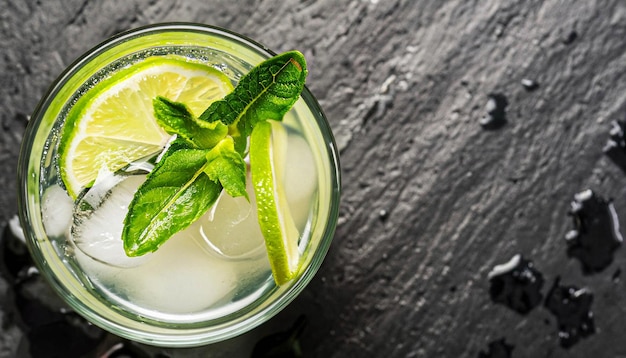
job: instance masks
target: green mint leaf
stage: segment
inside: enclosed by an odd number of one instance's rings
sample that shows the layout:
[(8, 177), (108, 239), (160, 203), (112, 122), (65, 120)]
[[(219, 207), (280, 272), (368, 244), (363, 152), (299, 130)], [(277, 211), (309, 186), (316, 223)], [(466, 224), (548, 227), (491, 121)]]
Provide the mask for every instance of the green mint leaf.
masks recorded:
[[(297, 51), (290, 51), (271, 58), (254, 67), (249, 73), (242, 77), (233, 91), (220, 100), (214, 102), (200, 115), (199, 119), (209, 122), (215, 122), (220, 121), (231, 128), (231, 134), (234, 138), (237, 147), (241, 148), (243, 142), (250, 134), (254, 126), (257, 122), (269, 119), (280, 121), (286, 113), (298, 99), (303, 89), (307, 73), (306, 62), (303, 55)], [(237, 128), (234, 134), (232, 129), (233, 126)]]
[(205, 168), (205, 172), (210, 179), (221, 184), (226, 192), (233, 197), (244, 196), (249, 200), (248, 194), (246, 190), (246, 165), (242, 157), (234, 148), (234, 140), (230, 137), (226, 137), (206, 154), (207, 164)]
[(154, 251), (169, 238), (177, 232), (184, 229), (204, 214), (216, 201), (222, 189), (221, 185), (211, 180), (205, 173), (208, 150), (190, 148), (178, 140), (170, 147), (144, 182), (136, 192), (129, 206), (122, 233), (125, 251), (128, 256), (138, 256)]
[(173, 101), (161, 96), (157, 96), (153, 101), (154, 114), (158, 124), (169, 134), (175, 134), (191, 145), (196, 148), (211, 148), (214, 146), (227, 135), (228, 130), (227, 126), (219, 122), (209, 124), (204, 121), (198, 121), (193, 115), (185, 104)]
[(293, 51), (278, 55), (259, 64), (241, 79), (233, 91), (222, 99), (214, 102), (198, 118), (194, 117), (185, 104), (175, 102), (163, 97), (156, 97), (153, 102), (154, 113), (158, 123), (166, 132), (177, 135), (153, 170), (137, 191), (129, 206), (122, 234), (125, 249), (128, 256), (138, 256), (154, 251), (174, 234), (184, 229), (203, 215), (216, 201), (223, 189), (233, 197), (244, 196), (249, 200), (246, 190), (246, 165), (242, 158), (247, 146), (248, 138), (256, 124), (270, 119), (280, 121), (300, 97), (307, 73), (306, 63), (301, 52)]

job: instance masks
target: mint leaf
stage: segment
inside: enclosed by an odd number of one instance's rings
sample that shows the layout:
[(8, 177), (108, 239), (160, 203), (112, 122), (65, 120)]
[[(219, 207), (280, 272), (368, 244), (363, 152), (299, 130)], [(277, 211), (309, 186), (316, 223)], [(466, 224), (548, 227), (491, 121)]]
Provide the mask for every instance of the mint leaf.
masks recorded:
[(221, 100), (213, 102), (198, 118), (208, 122), (215, 122), (220, 121), (230, 127), (232, 132), (232, 127), (236, 127), (237, 133), (232, 134), (239, 148), (241, 142), (249, 136), (254, 126), (257, 122), (269, 119), (280, 121), (286, 113), (298, 99), (303, 89), (307, 72), (305, 58), (299, 51), (291, 51), (276, 56), (265, 61), (255, 67), (247, 74), (241, 78), (235, 89)]
[(206, 154), (207, 164), (205, 168), (205, 172), (210, 179), (221, 184), (226, 192), (233, 197), (244, 196), (249, 200), (248, 194), (246, 190), (246, 165), (243, 159), (239, 153), (235, 151), (233, 139), (230, 137), (226, 137)]
[(215, 202), (223, 189), (233, 197), (244, 196), (249, 200), (246, 188), (246, 165), (242, 157), (252, 130), (256, 124), (270, 119), (280, 121), (300, 97), (307, 73), (306, 63), (302, 54), (296, 50), (278, 55), (263, 62), (242, 77), (235, 89), (221, 100), (213, 102), (198, 118), (194, 117), (185, 104), (172, 101), (163, 97), (156, 97), (153, 102), (154, 113), (158, 123), (166, 132), (177, 135), (177, 139), (171, 144), (146, 180), (137, 191), (129, 206), (122, 234), (125, 249), (128, 256), (139, 256), (155, 250), (177, 232), (184, 229), (203, 215)]
[(125, 251), (128, 256), (139, 256), (154, 251), (169, 238), (177, 232), (184, 229), (204, 214), (216, 201), (222, 189), (221, 185), (211, 180), (205, 173), (208, 150), (188, 148), (178, 140), (168, 150), (135, 194), (129, 206), (122, 233)]
[(200, 123), (193, 115), (185, 104), (173, 101), (161, 96), (157, 96), (153, 101), (154, 114), (158, 124), (168, 133), (177, 135), (195, 148), (211, 148), (214, 146), (227, 135), (228, 130), (227, 126), (219, 122), (207, 125), (207, 122)]

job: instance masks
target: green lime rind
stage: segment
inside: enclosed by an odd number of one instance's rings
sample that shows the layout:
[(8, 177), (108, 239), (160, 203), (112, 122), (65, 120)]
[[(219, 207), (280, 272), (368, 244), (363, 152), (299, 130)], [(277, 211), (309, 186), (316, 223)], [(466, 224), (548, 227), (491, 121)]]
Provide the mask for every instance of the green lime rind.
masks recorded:
[(297, 276), (300, 266), (300, 256), (297, 243), (299, 234), (290, 212), (282, 186), (282, 181), (277, 178), (272, 152), (272, 125), (268, 122), (258, 122), (252, 131), (250, 139), (250, 168), (257, 207), (258, 221), (264, 238), (268, 256), (274, 279), (277, 285), (283, 285)]
[[(81, 190), (92, 185), (97, 173), (93, 175), (94, 179), (85, 184), (73, 183), (69, 178), (73, 174), (68, 171), (68, 163), (71, 159), (73, 152), (69, 149), (80, 131), (79, 126), (86, 113), (101, 95), (105, 93), (117, 84), (127, 80), (145, 70), (159, 66), (175, 66), (186, 70), (201, 71), (205, 72), (210, 76), (214, 76), (232, 90), (232, 83), (223, 73), (216, 69), (203, 64), (191, 62), (184, 57), (172, 55), (147, 58), (136, 64), (131, 65), (118, 71), (111, 76), (100, 81), (84, 93), (72, 107), (67, 116), (62, 130), (58, 148), (58, 163), (60, 176), (66, 190), (71, 197), (75, 199)], [(162, 146), (154, 145), (154, 154), (162, 150)], [(121, 169), (124, 165), (108, 169), (112, 171)], [(130, 162), (140, 158), (128, 158)], [(146, 150), (152, 150), (149, 145)]]

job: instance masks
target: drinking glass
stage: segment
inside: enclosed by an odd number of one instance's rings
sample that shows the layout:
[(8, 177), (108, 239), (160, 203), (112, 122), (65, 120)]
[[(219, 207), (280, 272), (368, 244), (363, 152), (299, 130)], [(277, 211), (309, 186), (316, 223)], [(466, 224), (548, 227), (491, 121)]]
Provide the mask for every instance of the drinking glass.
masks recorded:
[(68, 255), (68, 240), (65, 236), (55, 237), (47, 234), (43, 220), (42, 197), (47, 187), (58, 182), (56, 147), (65, 116), (82, 93), (99, 81), (119, 69), (147, 57), (174, 54), (193, 57), (221, 70), (234, 82), (255, 65), (274, 55), (272, 51), (252, 40), (228, 30), (200, 24), (182, 23), (166, 23), (139, 28), (115, 36), (98, 45), (79, 58), (58, 77), (35, 109), (25, 133), (18, 165), (19, 191), (18, 195), (19, 215), (30, 252), (41, 274), (61, 297), (77, 312), (94, 324), (121, 337), (152, 345), (174, 347), (192, 347), (216, 342), (239, 335), (259, 325), (278, 313), (302, 291), (318, 270), (330, 246), (337, 222), (340, 192), (340, 173), (337, 149), (328, 123), (317, 101), (306, 87), (288, 116), (311, 149), (315, 161), (317, 186), (303, 240), (302, 269), (297, 277), (285, 285), (276, 286), (271, 279), (250, 283), (253, 294), (245, 302), (224, 310), (224, 315), (150, 315), (113, 299), (93, 284), (90, 277)]

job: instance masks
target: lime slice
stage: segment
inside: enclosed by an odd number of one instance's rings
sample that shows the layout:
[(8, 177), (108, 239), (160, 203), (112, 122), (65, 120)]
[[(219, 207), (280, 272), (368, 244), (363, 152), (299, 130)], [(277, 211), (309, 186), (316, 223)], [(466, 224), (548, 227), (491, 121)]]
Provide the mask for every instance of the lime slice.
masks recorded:
[(213, 101), (221, 98), (232, 90), (232, 84), (226, 76), (216, 69), (202, 64), (190, 62), (179, 56), (166, 56), (162, 57), (151, 57), (118, 72), (112, 76), (98, 83), (83, 95), (69, 113), (63, 130), (59, 146), (59, 162), (61, 177), (70, 196), (75, 199), (81, 189), (91, 185), (100, 172), (115, 172), (133, 161), (160, 152), (170, 136), (158, 125), (154, 117), (152, 102), (155, 97), (162, 96), (174, 101), (185, 103), (194, 115), (200, 115)]
[(283, 188), (282, 174), (284, 170), (280, 167), (284, 162), (279, 162), (279, 158), (284, 156), (282, 148), (286, 143), (284, 130), (280, 124), (273, 125), (269, 121), (257, 123), (252, 132), (250, 139), (250, 167), (257, 206), (258, 221), (263, 235), (274, 279), (279, 286), (296, 277), (299, 268), (300, 256), (298, 248), (299, 234), (290, 211)]

